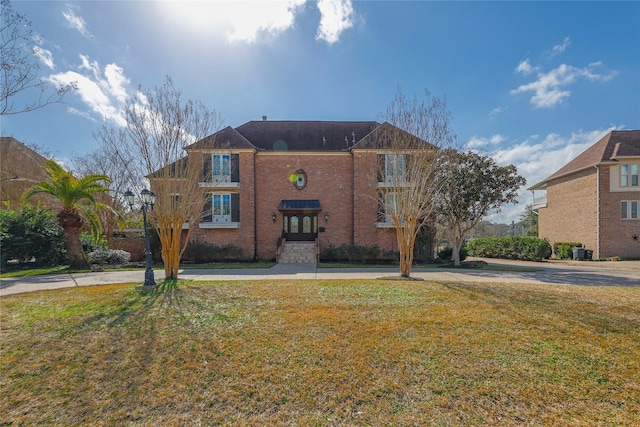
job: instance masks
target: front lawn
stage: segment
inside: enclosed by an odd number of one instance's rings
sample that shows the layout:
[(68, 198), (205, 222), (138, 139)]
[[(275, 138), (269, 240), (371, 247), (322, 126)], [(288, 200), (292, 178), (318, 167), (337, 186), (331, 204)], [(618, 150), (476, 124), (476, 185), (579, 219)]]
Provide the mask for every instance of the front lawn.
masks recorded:
[(135, 284), (75, 288), (7, 296), (0, 299), (0, 324), (2, 355), (0, 362), (0, 425), (350, 425), (634, 425), (640, 417), (640, 289), (369, 280), (337, 281), (193, 282), (163, 285), (160, 292), (142, 295), (133, 290)]

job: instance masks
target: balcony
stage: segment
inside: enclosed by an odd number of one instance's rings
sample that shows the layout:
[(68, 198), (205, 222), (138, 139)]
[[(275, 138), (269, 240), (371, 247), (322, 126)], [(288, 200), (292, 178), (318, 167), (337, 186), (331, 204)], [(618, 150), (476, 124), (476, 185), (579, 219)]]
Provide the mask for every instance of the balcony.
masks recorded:
[(547, 207), (547, 197), (546, 195), (538, 197), (534, 197), (533, 200), (532, 209), (534, 210)]

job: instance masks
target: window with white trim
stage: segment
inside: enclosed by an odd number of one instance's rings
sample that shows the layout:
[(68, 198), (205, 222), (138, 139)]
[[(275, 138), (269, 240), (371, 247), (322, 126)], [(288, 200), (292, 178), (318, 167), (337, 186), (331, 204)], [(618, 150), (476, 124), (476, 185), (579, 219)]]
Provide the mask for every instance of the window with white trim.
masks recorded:
[(239, 153), (214, 153), (216, 154), (206, 155), (204, 160), (202, 182), (217, 184), (220, 183), (239, 183)]
[(210, 193), (205, 196), (205, 200), (203, 208), (202, 219), (201, 223), (206, 223), (221, 224), (239, 222), (239, 193)]
[(639, 219), (639, 205), (640, 201), (635, 200), (633, 201), (621, 201), (621, 219)]
[(231, 182), (231, 165), (230, 154), (212, 154), (212, 170), (213, 178), (214, 182)]
[(390, 184), (395, 183), (404, 182), (405, 178), (405, 158), (404, 154), (385, 154), (385, 183)]
[(636, 188), (639, 184), (639, 164), (620, 164), (620, 187), (636, 186)]

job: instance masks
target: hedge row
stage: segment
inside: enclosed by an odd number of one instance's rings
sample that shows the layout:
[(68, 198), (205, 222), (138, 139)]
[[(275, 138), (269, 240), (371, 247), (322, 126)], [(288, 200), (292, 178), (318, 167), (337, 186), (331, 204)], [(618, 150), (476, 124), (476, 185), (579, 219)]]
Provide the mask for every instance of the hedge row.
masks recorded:
[(467, 249), (470, 256), (480, 257), (538, 261), (549, 258), (552, 252), (551, 246), (547, 240), (533, 237), (503, 237), (501, 238), (479, 238), (471, 240), (467, 245)]
[(189, 242), (183, 255), (181, 261), (185, 263), (203, 263), (224, 262), (244, 260), (242, 249), (233, 245), (218, 245), (204, 242), (192, 241)]
[(320, 260), (324, 262), (368, 263), (385, 262), (391, 262), (397, 260), (398, 256), (397, 252), (382, 250), (378, 245), (368, 246), (351, 245), (347, 244), (337, 246), (332, 244), (323, 250), (320, 256)]

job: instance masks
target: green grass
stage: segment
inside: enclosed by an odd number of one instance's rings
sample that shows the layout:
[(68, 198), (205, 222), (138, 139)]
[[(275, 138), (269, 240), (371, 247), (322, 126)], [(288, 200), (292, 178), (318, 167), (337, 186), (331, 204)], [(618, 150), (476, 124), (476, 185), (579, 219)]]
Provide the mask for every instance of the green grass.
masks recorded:
[(134, 284), (86, 287), (6, 296), (0, 300), (0, 391), (0, 425), (297, 425), (301, 426), (374, 425), (634, 425), (640, 416), (640, 289), (370, 280), (307, 281), (195, 282), (164, 283), (158, 292), (143, 295), (133, 290)]
[[(130, 271), (139, 270), (143, 267), (106, 267), (89, 270), (72, 270), (65, 266), (58, 266), (54, 267), (25, 268), (5, 271), (0, 273), (0, 278), (5, 278), (24, 277), (51, 274), (59, 274), (80, 273), (94, 271)], [(275, 262), (248, 262), (244, 263), (219, 263), (197, 264), (181, 264), (180, 269), (242, 269), (269, 268), (275, 265)], [(163, 269), (163, 264), (154, 264), (153, 269)]]

